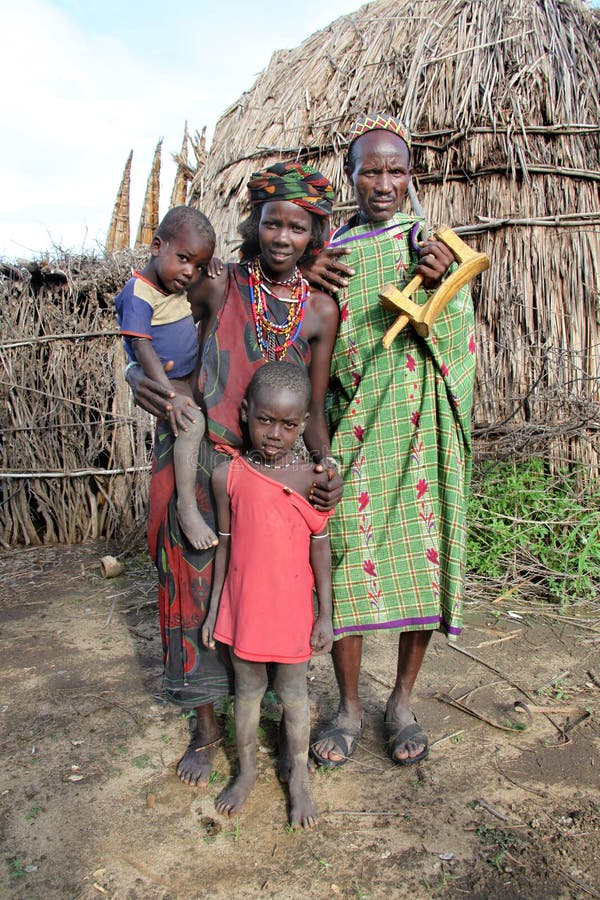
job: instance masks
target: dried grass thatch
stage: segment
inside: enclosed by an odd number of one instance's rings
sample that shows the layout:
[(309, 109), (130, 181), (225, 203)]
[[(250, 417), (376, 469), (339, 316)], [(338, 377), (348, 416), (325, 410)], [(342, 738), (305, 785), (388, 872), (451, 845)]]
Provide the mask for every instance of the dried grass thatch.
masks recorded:
[(188, 157), (188, 148), (189, 138), (186, 121), (184, 129), (184, 133), (181, 150), (179, 154), (171, 154), (177, 166), (176, 173), (173, 185), (170, 201), (169, 208), (181, 205), (185, 205), (187, 201), (188, 185), (192, 179), (194, 173), (189, 164)]
[(133, 261), (132, 252), (112, 255), (102, 262), (85, 257), (66, 257), (56, 261), (67, 276), (66, 284), (34, 286), (25, 269), (22, 278), (0, 278), (0, 363), (0, 544), (67, 542), (74, 543), (90, 538), (120, 535), (144, 521), (153, 427), (152, 417), (134, 407), (123, 377), (124, 351), (116, 327), (113, 298), (130, 275)]
[(480, 338), (480, 370), (474, 414), (482, 453), (549, 453), (555, 467), (576, 459), (598, 467), (600, 328), (597, 315), (600, 255), (599, 137), (600, 133), (600, 22), (598, 14), (576, 0), (447, 0), (376, 0), (308, 38), (298, 49), (275, 52), (266, 70), (219, 120), (202, 180), (208, 187), (200, 202), (221, 238), (221, 252), (227, 256), (238, 244), (237, 224), (245, 211), (245, 185), (251, 172), (284, 157), (309, 161), (330, 176), (338, 192), (337, 221), (355, 207), (343, 174), (344, 137), (352, 120), (362, 112), (387, 109), (406, 119), (414, 133), (414, 163), (421, 201), (433, 225), (445, 223), (472, 235), (468, 240), (491, 257), (492, 267), (475, 288)]
[(151, 170), (148, 180), (144, 202), (135, 242), (135, 249), (138, 250), (150, 246), (159, 224), (160, 175), (162, 139), (160, 139), (156, 147)]

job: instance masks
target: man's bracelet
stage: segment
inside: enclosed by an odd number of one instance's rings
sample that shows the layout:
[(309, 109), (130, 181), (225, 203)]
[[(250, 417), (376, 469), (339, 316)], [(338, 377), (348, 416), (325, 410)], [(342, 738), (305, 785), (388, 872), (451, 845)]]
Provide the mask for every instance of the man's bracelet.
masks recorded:
[(339, 465), (338, 461), (334, 458), (330, 456), (322, 458), (319, 462), (323, 465), (325, 469), (333, 467), (339, 471)]
[(136, 361), (130, 361), (126, 366), (124, 370), (124, 377), (126, 378), (128, 373), (132, 369), (140, 366), (140, 363)]

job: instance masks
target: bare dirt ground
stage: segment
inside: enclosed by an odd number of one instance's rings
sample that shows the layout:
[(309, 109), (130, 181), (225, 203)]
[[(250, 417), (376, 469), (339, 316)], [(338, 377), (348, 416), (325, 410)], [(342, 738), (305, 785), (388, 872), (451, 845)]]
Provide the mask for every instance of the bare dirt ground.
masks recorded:
[[(213, 800), (235, 767), (235, 749), (226, 744), (218, 750), (213, 782), (204, 790), (183, 786), (175, 776), (175, 765), (187, 742), (188, 723), (160, 699), (161, 651), (153, 602), (154, 573), (142, 554), (127, 556), (125, 575), (103, 581), (98, 561), (109, 550), (103, 545), (15, 550), (0, 554), (0, 589), (2, 670), (0, 691), (2, 899), (169, 900), (208, 897), (386, 898), (390, 897), (565, 898), (600, 897), (600, 686), (598, 658), (600, 623), (597, 608), (562, 611), (495, 597), (467, 608), (465, 632), (454, 650), (436, 633), (415, 690), (415, 711), (433, 743), (429, 759), (419, 767), (395, 768), (382, 752), (382, 712), (394, 668), (396, 638), (382, 635), (366, 641), (362, 687), (366, 708), (364, 736), (354, 759), (341, 769), (316, 772), (312, 786), (322, 817), (318, 828), (304, 833), (286, 830), (286, 799), (275, 773), (273, 708), (266, 710), (260, 753), (260, 780), (242, 815), (232, 821), (215, 814)], [(310, 670), (310, 688), (315, 722), (328, 717), (336, 706), (336, 692), (329, 658), (318, 658)], [(446, 702), (457, 697), (480, 718)]]

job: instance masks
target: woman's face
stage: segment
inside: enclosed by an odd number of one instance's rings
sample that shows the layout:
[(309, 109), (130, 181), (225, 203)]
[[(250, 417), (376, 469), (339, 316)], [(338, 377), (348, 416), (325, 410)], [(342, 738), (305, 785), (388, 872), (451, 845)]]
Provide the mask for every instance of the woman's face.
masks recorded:
[(311, 239), (312, 233), (312, 214), (291, 201), (270, 201), (262, 205), (258, 233), (263, 267), (266, 273), (276, 280), (284, 280), (292, 275), (298, 261), (302, 256)]

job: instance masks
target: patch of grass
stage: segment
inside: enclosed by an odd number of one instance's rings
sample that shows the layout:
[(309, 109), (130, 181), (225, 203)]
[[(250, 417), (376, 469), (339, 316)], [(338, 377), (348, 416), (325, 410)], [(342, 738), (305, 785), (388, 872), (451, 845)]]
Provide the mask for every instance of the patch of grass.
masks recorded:
[(505, 829), (497, 828), (491, 828), (482, 824), (476, 829), (476, 833), (483, 846), (482, 848), (486, 854), (485, 858), (486, 862), (495, 868), (500, 872), (504, 872), (504, 860), (506, 855), (509, 851), (519, 847), (522, 843), (518, 838)]
[(236, 737), (234, 713), (234, 701), (232, 697), (224, 697), (219, 703), (215, 704), (215, 712), (224, 718), (223, 729), (225, 743), (230, 746), (235, 745), (236, 741)]
[(132, 765), (139, 769), (149, 768), (153, 768), (153, 764), (149, 755), (147, 754), (142, 754), (131, 759)]
[(536, 691), (536, 695), (548, 697), (554, 700), (558, 700), (563, 701), (570, 700), (570, 695), (563, 684), (565, 684), (563, 679), (557, 679), (550, 685), (541, 688)]
[(355, 882), (353, 885), (353, 890), (357, 900), (368, 900), (370, 895), (359, 885)]
[(241, 831), (240, 819), (238, 818), (236, 821), (235, 827), (229, 831), (224, 832), (225, 837), (230, 839), (237, 843), (240, 837)]
[(43, 808), (39, 806), (33, 806), (25, 815), (25, 821), (33, 821), (43, 810)]
[(594, 598), (600, 586), (600, 483), (590, 483), (584, 490), (577, 485), (586, 483), (584, 478), (576, 479), (572, 472), (547, 473), (543, 460), (533, 459), (522, 463), (486, 462), (478, 467), (473, 478), (468, 517), (467, 557), (469, 571), (484, 577), (517, 576), (543, 584), (552, 599), (561, 604)]
[(19, 858), (14, 858), (9, 861), (9, 873), (11, 880), (16, 880), (25, 877), (26, 873), (23, 864)]
[(503, 724), (506, 727), (518, 732), (523, 731), (527, 728), (526, 723), (516, 722), (509, 719), (505, 719)]
[(227, 780), (228, 776), (222, 774), (215, 770), (212, 770), (208, 782), (209, 785), (222, 783)]

